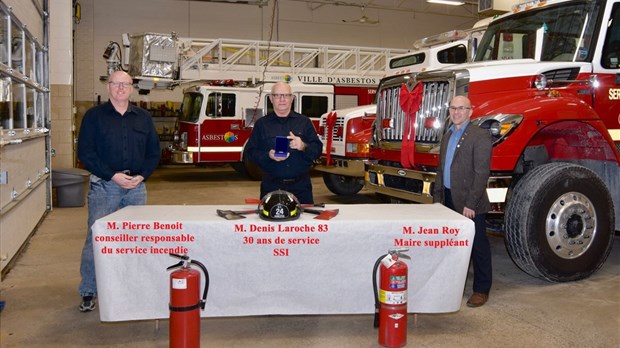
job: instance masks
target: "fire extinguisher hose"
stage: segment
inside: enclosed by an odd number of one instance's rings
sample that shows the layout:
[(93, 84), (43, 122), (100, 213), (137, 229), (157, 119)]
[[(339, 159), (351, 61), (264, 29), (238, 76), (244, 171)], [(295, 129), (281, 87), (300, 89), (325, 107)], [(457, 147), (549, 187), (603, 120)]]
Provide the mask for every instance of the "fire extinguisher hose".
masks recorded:
[(374, 321), (373, 325), (375, 329), (379, 327), (379, 307), (380, 307), (378, 290), (377, 283), (377, 273), (379, 266), (381, 262), (388, 254), (384, 254), (377, 259), (374, 265), (373, 270), (372, 277), (374, 297), (375, 299), (375, 310)]
[(191, 263), (196, 265), (201, 268), (204, 273), (205, 277), (205, 283), (202, 300), (201, 299), (200, 306), (203, 311), (204, 310), (206, 303), (207, 296), (209, 285), (209, 274), (206, 267), (200, 262), (195, 260), (191, 260)]

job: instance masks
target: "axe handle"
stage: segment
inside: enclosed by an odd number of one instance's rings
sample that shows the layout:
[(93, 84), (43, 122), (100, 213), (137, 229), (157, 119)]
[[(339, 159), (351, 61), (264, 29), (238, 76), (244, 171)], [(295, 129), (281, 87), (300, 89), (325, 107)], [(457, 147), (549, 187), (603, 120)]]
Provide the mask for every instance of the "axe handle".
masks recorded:
[(258, 213), (258, 211), (257, 209), (253, 209), (253, 210), (234, 211), (231, 211), (235, 214), (241, 215), (248, 214), (253, 214)]
[(324, 212), (321, 210), (312, 209), (308, 208), (304, 208), (303, 211), (304, 212), (305, 212), (313, 214), (318, 215)]
[(320, 214), (327, 213), (335, 215), (338, 214), (339, 210), (338, 209), (330, 210), (329, 209), (321, 210), (312, 209), (304, 208), (303, 211), (306, 212), (313, 214), (319, 215)]

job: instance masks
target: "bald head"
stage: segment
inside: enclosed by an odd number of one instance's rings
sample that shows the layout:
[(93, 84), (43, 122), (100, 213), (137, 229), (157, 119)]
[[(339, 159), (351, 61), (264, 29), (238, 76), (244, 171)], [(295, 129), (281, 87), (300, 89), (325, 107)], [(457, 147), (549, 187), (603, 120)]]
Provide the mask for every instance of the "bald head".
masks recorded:
[(455, 96), (450, 103), (449, 112), (450, 118), (456, 129), (460, 129), (462, 125), (469, 121), (472, 114), (472, 108), (470, 100), (464, 96)]
[(459, 104), (459, 105), (471, 107), (471, 103), (469, 99), (467, 97), (459, 95), (460, 96), (456, 96), (452, 99), (451, 106), (454, 104)]
[(288, 83), (281, 81), (276, 83), (275, 83), (272, 88), (272, 93), (292, 93), (292, 89), (290, 85)]
[(291, 110), (294, 97), (292, 94), (292, 89), (290, 85), (284, 82), (276, 82), (272, 87), (271, 92), (270, 99), (274, 108), (275, 114), (280, 117), (287, 117)]

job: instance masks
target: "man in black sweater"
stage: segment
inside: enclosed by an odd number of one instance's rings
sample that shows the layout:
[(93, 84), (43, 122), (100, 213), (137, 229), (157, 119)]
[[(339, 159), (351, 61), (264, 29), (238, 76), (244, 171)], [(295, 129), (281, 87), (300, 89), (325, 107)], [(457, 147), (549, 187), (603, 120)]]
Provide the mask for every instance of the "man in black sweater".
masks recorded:
[[(301, 203), (313, 203), (312, 186), (310, 176), (310, 171), (314, 161), (321, 155), (323, 146), (312, 123), (309, 118), (291, 110), (294, 97), (292, 93), (291, 86), (283, 82), (278, 82), (272, 87), (270, 98), (274, 108), (273, 112), (258, 120), (255, 125), (245, 150), (250, 160), (257, 164), (263, 171), (260, 194), (261, 198), (270, 192), (280, 189), (293, 193)], [(288, 153), (281, 155), (276, 152), (276, 137), (288, 137)]]

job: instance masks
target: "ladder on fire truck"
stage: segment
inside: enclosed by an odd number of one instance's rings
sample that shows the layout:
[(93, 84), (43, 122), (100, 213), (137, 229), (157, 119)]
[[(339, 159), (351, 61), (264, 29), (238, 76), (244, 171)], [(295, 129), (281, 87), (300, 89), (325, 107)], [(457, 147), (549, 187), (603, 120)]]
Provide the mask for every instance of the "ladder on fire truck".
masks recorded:
[(311, 77), (315, 79), (323, 78), (324, 82), (335, 79), (360, 78), (370, 77), (381, 78), (389, 66), (389, 59), (395, 55), (407, 53), (406, 49), (395, 49), (311, 44), (303, 43), (256, 41), (225, 39), (192, 39), (188, 44), (186, 53), (188, 58), (181, 62), (179, 69), (182, 79), (204, 79), (208, 80), (232, 78), (236, 80), (263, 79), (263, 73), (272, 74), (289, 74), (293, 77), (300, 75)]
[[(335, 83), (355, 85), (375, 85), (389, 67), (389, 62), (392, 57), (406, 53), (408, 49), (380, 48), (284, 42), (229, 39), (213, 39), (181, 38), (171, 34), (142, 33), (129, 36), (133, 58), (138, 50), (142, 54), (140, 71), (133, 71), (134, 75), (149, 76), (185, 81), (196, 80), (272, 81), (291, 80), (314, 83)], [(143, 69), (149, 65), (144, 62), (153, 63), (172, 64), (171, 71), (177, 71), (176, 76), (159, 76)], [(167, 71), (156, 66), (156, 71)]]

